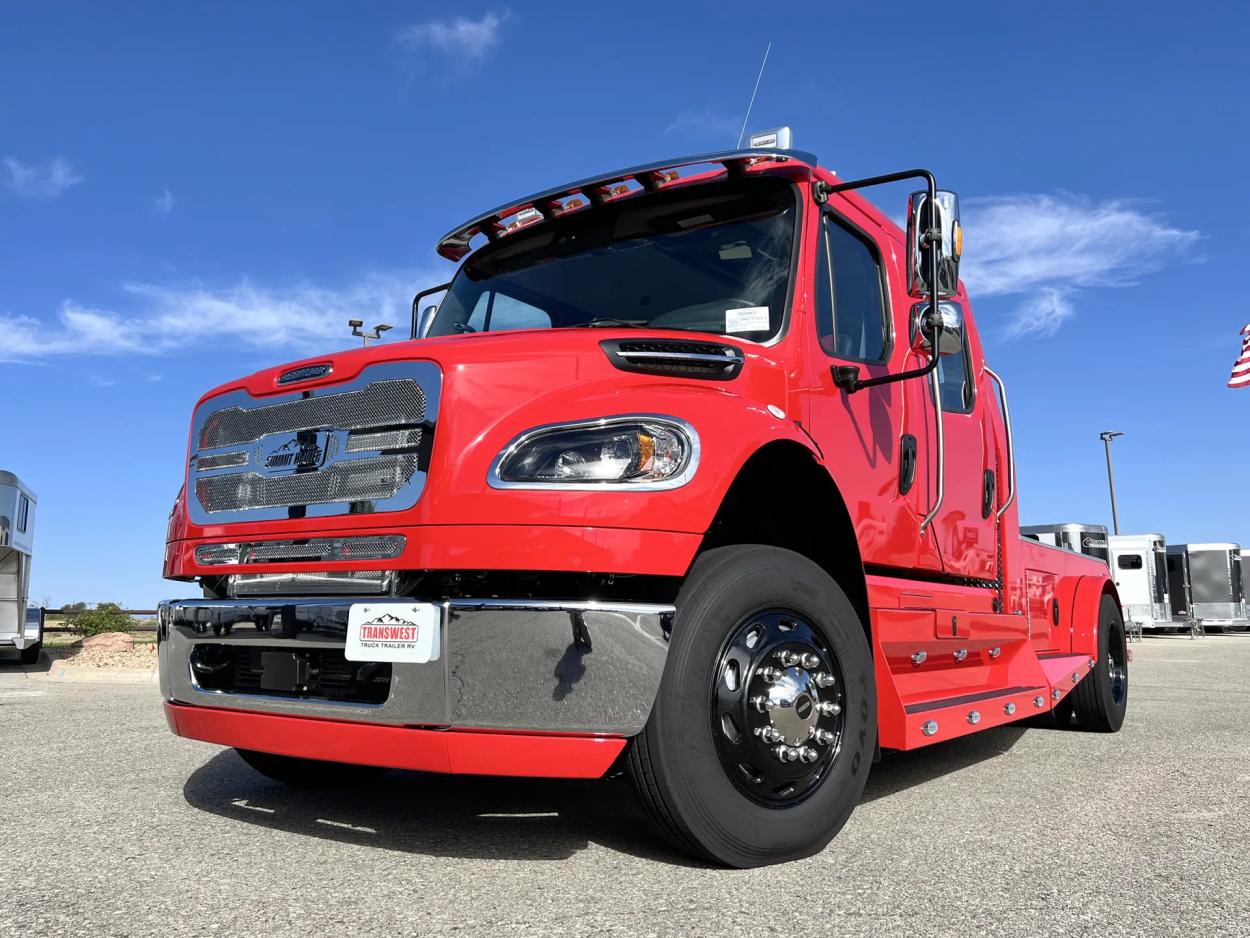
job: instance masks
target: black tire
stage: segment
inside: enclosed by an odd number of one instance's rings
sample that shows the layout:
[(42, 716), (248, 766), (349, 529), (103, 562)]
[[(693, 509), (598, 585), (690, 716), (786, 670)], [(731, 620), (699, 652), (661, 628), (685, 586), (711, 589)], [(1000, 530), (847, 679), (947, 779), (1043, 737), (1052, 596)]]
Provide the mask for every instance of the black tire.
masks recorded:
[(378, 767), (314, 760), (242, 749), (235, 749), (239, 756), (254, 770), (274, 781), (295, 787), (316, 788), (336, 786), (358, 786), (375, 780), (387, 770)]
[[(858, 614), (840, 587), (817, 564), (794, 552), (766, 546), (746, 545), (710, 550), (698, 559), (677, 597), (677, 614), (663, 679), (647, 727), (630, 743), (627, 764), (637, 792), (660, 832), (678, 848), (720, 865), (745, 868), (802, 858), (821, 851), (844, 825), (862, 793), (872, 762), (876, 738), (876, 703), (872, 656)], [(835, 742), (825, 744), (810, 780), (748, 794), (752, 785), (761, 785), (761, 775), (742, 770), (734, 777), (724, 752), (730, 743), (716, 737), (722, 673), (736, 635), (773, 615), (785, 630), (787, 613), (796, 616), (839, 680), (808, 699), (806, 713), (820, 694), (815, 720), (837, 720)], [(737, 682), (743, 696), (764, 676), (756, 657)], [(759, 747), (754, 738), (742, 728), (740, 746)], [(769, 765), (761, 773), (805, 771)], [(820, 708), (840, 700), (836, 717)], [(799, 715), (802, 696), (794, 698), (791, 712)], [(759, 648), (775, 647), (762, 640)], [(771, 708), (763, 719), (773, 720)]]
[(1078, 683), (1071, 696), (1078, 725), (1083, 730), (1099, 732), (1116, 732), (1121, 728), (1126, 713), (1129, 689), (1126, 638), (1120, 611), (1111, 596), (1103, 595), (1100, 606), (1098, 629), (1098, 653), (1096, 666)]
[(27, 666), (37, 664), (39, 660), (43, 644), (42, 640), (20, 651), (20, 665)]

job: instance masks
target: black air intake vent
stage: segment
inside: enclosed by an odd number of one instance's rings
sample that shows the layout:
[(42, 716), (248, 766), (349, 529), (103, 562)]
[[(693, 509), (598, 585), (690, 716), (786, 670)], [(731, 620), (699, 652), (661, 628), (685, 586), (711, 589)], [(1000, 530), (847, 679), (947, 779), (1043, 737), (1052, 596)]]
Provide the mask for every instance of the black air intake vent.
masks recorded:
[(606, 340), (599, 343), (614, 366), (624, 371), (715, 380), (733, 380), (742, 370), (744, 355), (737, 347), (718, 343), (661, 339), (642, 340)]

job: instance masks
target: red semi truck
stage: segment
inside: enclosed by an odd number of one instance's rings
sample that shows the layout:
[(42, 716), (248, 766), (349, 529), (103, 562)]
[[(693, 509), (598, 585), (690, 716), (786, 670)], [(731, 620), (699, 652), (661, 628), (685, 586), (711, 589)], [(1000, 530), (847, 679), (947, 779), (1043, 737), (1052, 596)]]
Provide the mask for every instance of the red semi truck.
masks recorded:
[[(175, 734), (234, 747), (253, 768), (288, 784), (343, 782), (383, 769), (591, 779), (625, 768), (660, 831), (686, 851), (739, 868), (799, 858), (822, 849), (848, 819), (880, 750), (909, 750), (1051, 711), (1092, 731), (1118, 730), (1127, 704), (1127, 654), (1118, 598), (1104, 563), (1019, 537), (1009, 411), (1002, 382), (988, 366), (958, 270), (962, 236), (955, 197), (923, 170), (843, 182), (802, 151), (757, 147), (649, 164), (548, 190), (475, 217), (441, 239), (437, 252), (460, 265), (451, 282), (416, 295), (412, 339), (314, 357), (234, 380), (203, 395), (192, 418), (185, 484), (170, 517), (164, 575), (201, 586), (203, 597), (163, 603), (159, 627), (163, 706)], [(905, 232), (860, 194), (870, 185), (915, 180)]]

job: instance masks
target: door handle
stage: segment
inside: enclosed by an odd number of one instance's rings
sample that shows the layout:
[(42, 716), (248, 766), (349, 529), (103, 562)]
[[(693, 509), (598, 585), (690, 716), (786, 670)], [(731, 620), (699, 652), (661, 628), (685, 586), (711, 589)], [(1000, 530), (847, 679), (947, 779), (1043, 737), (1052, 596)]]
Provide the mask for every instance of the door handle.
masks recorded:
[(983, 478), (983, 486), (982, 519), (988, 519), (994, 508), (996, 481), (996, 477), (993, 470), (985, 470)]
[(905, 495), (910, 491), (915, 481), (917, 462), (917, 441), (915, 436), (911, 434), (904, 434), (901, 438), (900, 447), (899, 495)]

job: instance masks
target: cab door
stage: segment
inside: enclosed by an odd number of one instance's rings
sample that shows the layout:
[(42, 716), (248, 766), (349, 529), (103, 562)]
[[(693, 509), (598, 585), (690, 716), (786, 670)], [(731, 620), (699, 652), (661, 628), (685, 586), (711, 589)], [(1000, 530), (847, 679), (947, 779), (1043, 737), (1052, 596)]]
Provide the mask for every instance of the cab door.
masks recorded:
[(981, 374), (979, 349), (965, 298), (960, 297), (943, 302), (944, 318), (957, 320), (962, 336), (962, 350), (941, 357), (937, 370), (924, 385), (927, 413), (931, 422), (936, 423), (935, 395), (940, 399), (943, 440), (941, 448), (943, 488), (941, 505), (932, 523), (932, 534), (946, 575), (985, 581), (997, 579), (997, 509), (1002, 468), (998, 464), (989, 411), (992, 400), (988, 379)]
[(848, 393), (835, 385), (831, 368), (844, 365), (856, 365), (865, 377), (884, 375), (916, 366), (903, 333), (898, 335), (898, 324), (906, 316), (907, 304), (901, 260), (885, 232), (849, 201), (835, 196), (817, 214), (812, 242), (807, 353), (811, 383), (809, 424), (846, 499), (864, 563), (906, 571), (916, 567), (919, 536), (915, 503), (925, 484), (925, 468), (914, 438), (908, 443), (909, 419), (919, 423), (921, 416), (908, 413), (909, 382), (889, 383)]

